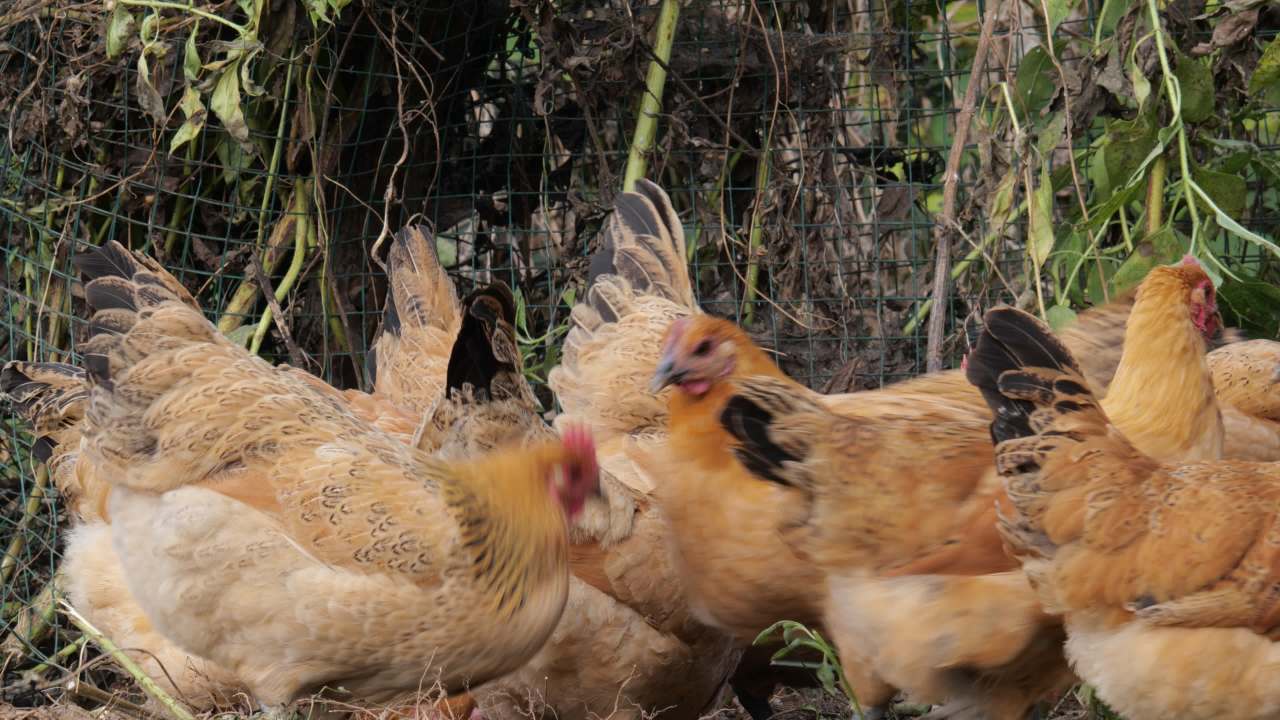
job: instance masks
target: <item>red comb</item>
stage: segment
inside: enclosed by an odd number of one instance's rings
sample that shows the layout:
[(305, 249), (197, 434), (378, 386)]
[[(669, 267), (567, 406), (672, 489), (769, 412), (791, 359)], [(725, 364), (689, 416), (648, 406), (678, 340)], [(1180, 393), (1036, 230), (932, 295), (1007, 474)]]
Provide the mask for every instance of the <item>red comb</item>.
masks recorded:
[(593, 437), (590, 430), (585, 424), (571, 423), (565, 426), (561, 433), (561, 439), (565, 448), (585, 461), (589, 461), (588, 468), (594, 469), (596, 461), (596, 454)]
[(1198, 267), (1200, 266), (1200, 263), (1196, 257), (1189, 253), (1185, 254), (1181, 261), (1182, 265), (1190, 265)]

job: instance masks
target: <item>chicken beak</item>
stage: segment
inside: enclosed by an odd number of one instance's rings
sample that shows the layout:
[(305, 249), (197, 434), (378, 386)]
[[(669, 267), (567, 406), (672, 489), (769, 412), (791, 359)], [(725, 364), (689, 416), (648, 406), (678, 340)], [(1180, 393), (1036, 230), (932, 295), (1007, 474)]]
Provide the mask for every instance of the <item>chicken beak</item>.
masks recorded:
[(673, 359), (669, 357), (664, 357), (660, 362), (650, 384), (650, 392), (656, 394), (671, 384), (677, 383), (683, 378), (684, 374), (682, 371), (676, 371)]

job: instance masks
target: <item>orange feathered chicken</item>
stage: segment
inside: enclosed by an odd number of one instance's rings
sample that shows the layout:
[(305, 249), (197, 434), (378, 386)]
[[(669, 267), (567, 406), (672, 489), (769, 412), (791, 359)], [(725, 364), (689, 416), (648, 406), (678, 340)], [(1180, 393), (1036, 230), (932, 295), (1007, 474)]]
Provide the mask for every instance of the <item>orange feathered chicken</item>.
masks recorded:
[[(1004, 307), (987, 313), (986, 327), (968, 364), (968, 376), (991, 404), (997, 464), (1012, 500), (1000, 517), (1000, 531), (1049, 610), (1063, 614), (1069, 639), (1065, 647), (1074, 667), (1108, 704), (1130, 720), (1235, 718), (1249, 720), (1280, 717), (1280, 648), (1273, 642), (1280, 628), (1280, 606), (1276, 598), (1279, 541), (1280, 465), (1218, 460), (1161, 463), (1129, 440), (1090, 391), (1070, 353), (1038, 319)], [(1152, 353), (1144, 358), (1160, 372), (1162, 356)]]

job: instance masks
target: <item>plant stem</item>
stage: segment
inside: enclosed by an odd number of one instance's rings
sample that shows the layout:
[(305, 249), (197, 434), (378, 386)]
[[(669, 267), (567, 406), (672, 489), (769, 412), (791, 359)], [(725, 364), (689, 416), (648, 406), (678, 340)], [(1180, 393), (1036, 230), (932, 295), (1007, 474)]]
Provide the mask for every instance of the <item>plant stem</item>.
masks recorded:
[(11, 632), (0, 645), (0, 653), (8, 657), (25, 656), (28, 649), (33, 647), (42, 641), (51, 629), (57, 605), (63, 594), (56, 588), (60, 578), (56, 577), (49, 581), (39, 593), (22, 610), (11, 626)]
[[(289, 228), (284, 228), (290, 219), (287, 215), (279, 221), (265, 250), (262, 246), (265, 233), (265, 222), (278, 173), (285, 137), (285, 124), (288, 113), (286, 105), (282, 101), (273, 151), (269, 166), (261, 203), (255, 252), (260, 252), (264, 273), (271, 273), (281, 254), (276, 252), (277, 246), (283, 246)], [(217, 328), (225, 335), (239, 327), (257, 295), (258, 286), (247, 273), (219, 320)], [(289, 62), (287, 67), (285, 91), (281, 97), (287, 99), (290, 93), (293, 71), (293, 63)]]
[(960, 167), (976, 105), (978, 88), (982, 83), (996, 18), (1001, 13), (1002, 2), (988, 3), (974, 56), (964, 97), (956, 117), (956, 124), (944, 176), (943, 204), (935, 228), (936, 252), (932, 293), (933, 302), (929, 317), (926, 352), (926, 366), (928, 373), (942, 370), (942, 349), (946, 320), (945, 308), (948, 290), (951, 238), (957, 232), (956, 209)]
[(171, 697), (130, 658), (70, 605), (63, 602), (63, 610), (75, 625), (118, 664), (135, 679), (138, 684), (145, 692), (159, 703), (173, 720), (194, 720), (193, 716)]
[(1178, 138), (1179, 158), (1182, 186), (1192, 223), (1191, 254), (1195, 253), (1200, 223), (1194, 197), (1190, 185), (1192, 181), (1189, 165), (1186, 131), (1181, 114), (1181, 94), (1176, 78), (1170, 66), (1158, 9), (1155, 0), (1147, 0), (1148, 13), (1156, 43), (1163, 79), (1169, 99)]
[(654, 47), (654, 57), (648, 68), (644, 93), (642, 97), (635, 131), (625, 171), (623, 191), (632, 191), (637, 180), (646, 175), (647, 155), (652, 149), (656, 135), (657, 121), (661, 108), (667, 73), (666, 68), (670, 59), (679, 13), (679, 0), (663, 0), (657, 25)]
[(1164, 194), (1167, 171), (1167, 157), (1162, 154), (1154, 160), (1150, 172), (1146, 202), (1147, 213), (1146, 232), (1146, 237), (1152, 237), (1163, 225), (1163, 214)]
[(755, 195), (747, 252), (747, 269), (745, 277), (745, 289), (743, 303), (743, 324), (748, 326), (754, 321), (754, 302), (757, 295), (757, 291), (763, 230), (763, 209), (771, 173), (769, 158), (771, 139), (771, 132), (766, 136), (757, 165)]
[(35, 666), (29, 671), (31, 674), (41, 676), (55, 665), (80, 650), (87, 640), (87, 636), (82, 636), (64, 646), (46, 661)]
[[(310, 209), (309, 205), (310, 181), (301, 181), (293, 194), (294, 202), (290, 212), (297, 217), (294, 230), (295, 244), (291, 263), (283, 279), (275, 291), (274, 296), (277, 303), (282, 302), (295, 284), (303, 266), (306, 254)], [(257, 355), (273, 317), (272, 308), (267, 306), (255, 330), (249, 349), (250, 354)]]
[(188, 5), (160, 0), (116, 0), (114, 1), (127, 6), (144, 7), (155, 9), (169, 9), (180, 10), (199, 17), (223, 24), (235, 30), (238, 34), (243, 35), (247, 33), (248, 28), (213, 13)]
[(50, 479), (47, 467), (41, 465), (35, 471), (35, 482), (24, 508), (23, 514), (19, 520), (4, 557), (0, 564), (0, 586), (6, 586), (17, 565), (18, 556), (26, 546), (26, 534), (29, 526), (40, 508)]

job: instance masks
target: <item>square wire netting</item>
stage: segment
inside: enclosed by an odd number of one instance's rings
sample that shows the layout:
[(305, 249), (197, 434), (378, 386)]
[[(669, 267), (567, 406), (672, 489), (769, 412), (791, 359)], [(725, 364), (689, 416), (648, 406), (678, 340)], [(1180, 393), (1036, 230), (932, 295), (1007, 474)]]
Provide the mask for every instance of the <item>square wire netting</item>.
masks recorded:
[[(152, 254), (184, 282), (221, 329), (271, 360), (298, 364), (341, 387), (368, 387), (363, 360), (379, 321), (385, 291), (380, 240), (410, 221), (433, 227), (441, 257), (461, 287), (500, 278), (517, 290), (525, 310), (520, 331), (527, 367), (548, 409), (555, 401), (540, 383), (554, 364), (572, 300), (583, 292), (588, 256), (623, 178), (650, 64), (669, 70), (647, 175), (669, 191), (684, 222), (698, 297), (707, 311), (741, 321), (800, 382), (831, 393), (875, 387), (922, 372), (938, 232), (951, 238), (943, 365), (954, 366), (964, 346), (963, 323), (999, 300), (1061, 311), (1108, 299), (1135, 269), (1193, 247), (1215, 254), (1239, 279), (1238, 313), (1260, 332), (1275, 331), (1267, 298), (1280, 308), (1274, 256), (1196, 203), (1198, 226), (1172, 182), (1162, 191), (1168, 236), (1143, 232), (1153, 213), (1145, 202), (1154, 138), (1169, 145), (1164, 173), (1181, 176), (1160, 65), (1143, 1), (999, 3), (959, 171), (951, 224), (942, 223), (948, 160), (988, 8), (979, 2), (698, 0), (682, 5), (671, 57), (655, 59), (656, 2), (418, 0), (223, 0), (190, 13), (172, 3), (19, 0), (0, 13), (0, 207), (3, 359), (72, 360), (85, 322), (69, 262), (79, 244), (115, 240)], [(1185, 62), (1207, 66), (1211, 116), (1192, 119), (1191, 172), (1226, 214), (1269, 239), (1280, 208), (1277, 98), (1250, 85), (1280, 22), (1272, 7), (1233, 9), (1173, 3), (1163, 18), (1182, 86), (1203, 94), (1203, 74)], [(56, 694), (61, 671), (76, 664), (76, 632), (52, 612), (62, 510), (30, 456), (26, 429), (6, 415), (0, 439), (4, 700), (31, 705)], [(285, 315), (268, 319), (259, 271)], [(1055, 43), (1046, 43), (1045, 12), (1052, 13)], [(1215, 31), (1227, 21), (1242, 26), (1232, 38)]]

